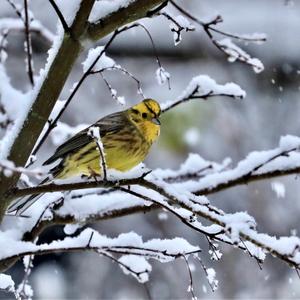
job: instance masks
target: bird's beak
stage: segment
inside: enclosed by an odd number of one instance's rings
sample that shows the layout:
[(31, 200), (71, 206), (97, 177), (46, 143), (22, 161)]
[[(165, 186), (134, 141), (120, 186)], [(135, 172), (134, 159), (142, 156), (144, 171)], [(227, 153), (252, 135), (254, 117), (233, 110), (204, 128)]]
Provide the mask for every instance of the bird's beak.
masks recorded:
[(154, 124), (159, 125), (161, 124), (160, 120), (157, 118), (153, 118), (152, 121)]

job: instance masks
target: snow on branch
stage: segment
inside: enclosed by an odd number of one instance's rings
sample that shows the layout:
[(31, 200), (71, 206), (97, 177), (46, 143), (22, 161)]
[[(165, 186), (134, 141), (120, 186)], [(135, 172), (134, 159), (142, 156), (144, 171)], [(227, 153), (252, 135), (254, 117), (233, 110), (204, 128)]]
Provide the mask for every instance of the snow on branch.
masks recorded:
[(235, 168), (227, 170), (217, 173), (208, 175), (200, 179), (196, 182), (191, 182), (187, 184), (190, 191), (199, 194), (207, 194), (223, 190), (239, 184), (246, 184), (251, 181), (298, 173), (300, 169), (300, 155), (299, 151), (300, 145), (300, 138), (298, 137), (288, 135), (280, 138), (279, 147), (272, 150), (251, 152), (245, 159), (239, 162)]
[[(104, 46), (99, 46), (95, 48), (91, 48), (88, 53), (87, 57), (82, 64), (84, 73), (88, 71), (94, 71), (98, 69), (108, 68), (112, 68), (116, 65), (115, 61), (111, 58), (107, 56), (106, 57)], [(91, 67), (92, 65), (92, 69), (90, 69)]]
[[(61, 224), (88, 222), (122, 215), (159, 207), (164, 208), (189, 227), (205, 235), (214, 241), (235, 245), (248, 252), (253, 257), (262, 262), (265, 256), (265, 252), (270, 253), (275, 256), (298, 268), (300, 263), (299, 244), (299, 237), (284, 237), (278, 238), (256, 232), (254, 218), (243, 212), (229, 214), (211, 205), (206, 197), (194, 195), (197, 193), (201, 195), (215, 191), (220, 187), (224, 188), (232, 186), (230, 179), (239, 185), (241, 178), (250, 180), (254, 176), (270, 174), (275, 170), (287, 171), (297, 163), (300, 168), (298, 151), (300, 144), (300, 138), (287, 136), (281, 139), (277, 149), (250, 153), (244, 161), (240, 162), (236, 168), (231, 170), (222, 170), (228, 166), (228, 160), (223, 165), (219, 165), (207, 162), (195, 155), (191, 156), (188, 162), (182, 165), (178, 177), (182, 180), (178, 181), (171, 170), (157, 170), (145, 176), (124, 180), (119, 180), (115, 182), (90, 182), (74, 184), (60, 185), (67, 190), (82, 188), (112, 187), (112, 191), (94, 190), (86, 193), (74, 192), (66, 195), (63, 206), (56, 210), (52, 210), (53, 225), (57, 222)], [(56, 186), (59, 191), (59, 185), (51, 185), (26, 189), (34, 193), (50, 190)], [(211, 222), (213, 224), (204, 226), (201, 221), (202, 218)], [(194, 175), (197, 170), (199, 170), (198, 178)], [(130, 189), (122, 188), (129, 185)], [(39, 223), (36, 227), (43, 228)], [(46, 222), (48, 226), (51, 220)]]
[(237, 84), (233, 83), (227, 83), (223, 85), (216, 83), (216, 81), (206, 75), (198, 75), (191, 80), (187, 87), (182, 93), (176, 100), (165, 103), (161, 106), (163, 113), (178, 105), (184, 102), (194, 99), (201, 99), (205, 100), (210, 97), (221, 96), (229, 97), (237, 99), (242, 99), (246, 96), (246, 92), (240, 88)]
[(262, 62), (258, 59), (257, 58), (253, 58), (247, 53), (235, 44), (234, 44), (230, 38), (223, 38), (225, 39), (215, 41), (216, 45), (221, 49), (228, 55), (228, 61), (230, 62), (234, 62), (237, 60), (246, 64), (250, 65), (256, 73), (260, 73), (264, 70), (264, 66)]
[(135, 1), (133, 0), (117, 0), (113, 1), (103, 0), (102, 1), (98, 1), (94, 4), (93, 9), (89, 17), (89, 22), (94, 23), (96, 23), (108, 15), (121, 9), (124, 8), (128, 7), (128, 5)]
[[(180, 257), (198, 253), (202, 250), (199, 247), (193, 246), (185, 240), (181, 238), (167, 239), (155, 239), (144, 242), (140, 236), (133, 232), (123, 233), (115, 238), (109, 238), (89, 228), (83, 231), (75, 237), (67, 237), (62, 240), (52, 242), (48, 244), (37, 245), (31, 242), (25, 242), (17, 241), (2, 233), (0, 235), (0, 240), (4, 240), (7, 246), (5, 249), (1, 248), (0, 253), (0, 261), (9, 260), (30, 255), (42, 255), (61, 252), (88, 251), (93, 251), (100, 255), (108, 257), (119, 264), (125, 274), (130, 274), (137, 278), (140, 282), (144, 282), (148, 281), (149, 272), (151, 271), (151, 266), (147, 260), (152, 259), (157, 260), (163, 263), (170, 262)], [(8, 287), (11, 282), (6, 281), (7, 285), (3, 279), (2, 285)]]

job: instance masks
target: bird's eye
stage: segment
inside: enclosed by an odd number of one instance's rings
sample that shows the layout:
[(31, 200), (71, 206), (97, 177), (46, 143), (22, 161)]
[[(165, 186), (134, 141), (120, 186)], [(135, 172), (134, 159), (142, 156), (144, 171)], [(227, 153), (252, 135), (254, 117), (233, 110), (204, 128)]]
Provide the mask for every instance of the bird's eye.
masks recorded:
[(142, 113), (142, 116), (145, 120), (147, 117), (147, 113)]

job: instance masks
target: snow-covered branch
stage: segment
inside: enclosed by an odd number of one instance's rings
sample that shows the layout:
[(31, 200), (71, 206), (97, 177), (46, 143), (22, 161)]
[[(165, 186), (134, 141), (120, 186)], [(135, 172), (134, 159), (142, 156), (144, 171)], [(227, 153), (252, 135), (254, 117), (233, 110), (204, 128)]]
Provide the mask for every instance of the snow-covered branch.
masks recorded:
[(205, 100), (211, 97), (221, 96), (228, 97), (236, 99), (243, 99), (246, 95), (245, 91), (240, 88), (237, 84), (233, 83), (226, 83), (225, 85), (217, 84), (213, 79), (206, 75), (200, 75), (193, 78), (187, 87), (178, 98), (174, 101), (167, 102), (162, 105), (162, 112), (165, 112), (173, 108), (178, 105), (193, 99), (201, 99)]
[[(264, 70), (264, 66), (260, 60), (252, 57), (233, 42), (232, 39), (249, 43), (249, 42), (256, 43), (262, 43), (266, 41), (266, 35), (261, 33), (247, 34), (235, 34), (220, 30), (215, 27), (213, 27), (223, 22), (222, 17), (218, 15), (210, 21), (206, 22), (200, 20), (174, 1), (172, 0), (169, 2), (180, 12), (187, 18), (197, 24), (201, 26), (213, 44), (221, 51), (227, 55), (229, 62), (239, 61), (248, 65), (251, 66), (256, 73), (260, 73)], [(221, 40), (217, 40), (214, 36), (213, 33), (219, 34), (225, 37)]]
[[(255, 220), (244, 213), (227, 214), (221, 210), (211, 205), (208, 200), (202, 196), (195, 196), (195, 194), (203, 195), (231, 186), (242, 182), (253, 178), (273, 176), (275, 172), (290, 173), (299, 162), (299, 155), (298, 151), (300, 144), (299, 138), (288, 136), (281, 139), (279, 147), (273, 150), (252, 153), (235, 168), (231, 170), (223, 170), (224, 166), (205, 161), (196, 156), (191, 157), (189, 161), (177, 172), (179, 182), (171, 171), (156, 170), (145, 176), (114, 181), (94, 182), (86, 182), (62, 185), (52, 184), (19, 190), (16, 191), (17, 195), (24, 195), (32, 193), (40, 193), (50, 191), (88, 189), (100, 187), (115, 189), (111, 191), (97, 190), (86, 193), (75, 192), (65, 196), (64, 205), (57, 210), (52, 211), (52, 217), (46, 221), (42, 220), (32, 229), (35, 233), (52, 224), (63, 224), (89, 222), (123, 215), (160, 207), (165, 209), (177, 217), (184, 224), (216, 241), (220, 241), (231, 244), (238, 244), (240, 248), (249, 251), (253, 257), (261, 261), (264, 257), (264, 250), (298, 268), (299, 256), (298, 250), (299, 239), (295, 237), (275, 239), (277, 238), (255, 232)], [(203, 226), (197, 218), (203, 218), (212, 222), (212, 226)], [(124, 192), (136, 198), (133, 202), (130, 197), (124, 196)], [(199, 169), (198, 178), (189, 174), (195, 174)], [(126, 189), (121, 186), (131, 186), (131, 189)], [(114, 193), (114, 197), (110, 197), (110, 193)], [(80, 205), (83, 201), (85, 209)], [(142, 202), (137, 199), (142, 199), (147, 202)]]
[[(170, 262), (175, 259), (185, 256), (194, 255), (200, 252), (200, 248), (189, 244), (186, 240), (179, 238), (166, 240), (155, 239), (143, 242), (141, 237), (134, 232), (120, 234), (117, 238), (109, 238), (91, 229), (86, 229), (78, 235), (74, 237), (67, 237), (63, 240), (58, 241), (54, 241), (49, 244), (45, 244), (37, 245), (31, 242), (19, 242), (9, 238), (4, 234), (0, 234), (0, 240), (4, 240), (7, 246), (6, 250), (0, 252), (0, 261), (10, 260), (31, 255), (43, 255), (62, 252), (92, 251), (98, 254), (109, 258), (118, 263), (125, 274), (131, 274), (140, 282), (144, 282), (148, 281), (150, 272), (152, 268), (148, 261), (150, 259), (158, 260), (163, 263)], [(8, 285), (4, 288), (7, 289)]]

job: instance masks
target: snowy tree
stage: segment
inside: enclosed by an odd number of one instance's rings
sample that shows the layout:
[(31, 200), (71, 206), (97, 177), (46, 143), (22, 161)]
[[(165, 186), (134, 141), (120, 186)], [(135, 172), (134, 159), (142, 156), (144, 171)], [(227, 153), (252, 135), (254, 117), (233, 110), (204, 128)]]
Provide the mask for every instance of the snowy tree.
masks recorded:
[[(223, 18), (219, 15), (202, 19), (175, 1), (155, 0), (130, 0), (102, 1), (88, 0), (62, 1), (48, 0), (58, 20), (57, 32), (54, 34), (42, 24), (30, 9), (30, 1), (25, 0), (20, 4), (11, 0), (6, 0), (17, 17), (0, 19), (0, 124), (2, 137), (0, 145), (0, 290), (14, 294), (16, 298), (29, 299), (34, 297), (29, 278), (36, 256), (62, 252), (89, 251), (109, 259), (117, 264), (125, 274), (129, 274), (143, 284), (150, 280), (149, 275), (152, 270), (152, 262), (168, 263), (178, 259), (183, 260), (186, 266), (187, 288), (192, 299), (197, 299), (196, 284), (193, 278), (193, 266), (199, 266), (213, 292), (218, 288), (217, 272), (202, 259), (202, 252), (207, 251), (214, 262), (221, 259), (223, 245), (236, 248), (256, 261), (260, 267), (269, 254), (298, 272), (300, 261), (300, 239), (294, 234), (280, 237), (260, 231), (254, 217), (243, 211), (227, 212), (211, 202), (209, 195), (248, 183), (298, 173), (300, 169), (300, 138), (292, 135), (278, 136), (278, 145), (269, 150), (251, 151), (233, 167), (229, 158), (220, 163), (203, 158), (200, 154), (190, 153), (184, 162), (175, 169), (154, 168), (149, 170), (144, 163), (125, 173), (107, 169), (102, 179), (80, 178), (65, 182), (53, 180), (49, 183), (41, 184), (36, 183), (47, 175), (47, 169), (32, 165), (39, 160), (40, 149), (50, 137), (57, 146), (82, 128), (83, 124), (73, 127), (63, 122), (61, 118), (74, 98), (91, 77), (100, 75), (113, 100), (123, 106), (127, 103), (117, 88), (112, 85), (105, 75), (111, 72), (119, 72), (135, 82), (138, 97), (143, 98), (142, 80), (107, 54), (118, 38), (135, 31), (141, 30), (150, 43), (157, 65), (155, 74), (158, 85), (171, 87), (171, 74), (162, 64), (154, 37), (150, 32), (146, 24), (162, 19), (167, 21), (176, 46), (183, 44), (186, 35), (201, 31), (207, 36), (215, 51), (220, 51), (229, 62), (238, 62), (257, 73), (264, 71), (263, 62), (248, 53), (243, 45), (249, 43), (258, 44), (266, 41), (266, 35), (261, 33), (245, 34), (230, 33), (222, 29)], [(91, 226), (102, 221), (128, 215), (159, 210), (163, 219), (166, 215), (173, 215), (177, 221), (207, 240), (208, 250), (200, 248), (197, 241), (190, 241), (184, 236), (147, 239), (134, 232), (122, 232), (116, 237), (110, 237)], [(246, 97), (246, 91), (234, 82), (221, 83), (206, 74), (199, 74), (189, 79), (188, 85), (174, 100), (161, 103), (163, 115), (170, 113), (176, 107), (187, 105), (193, 101), (207, 101), (214, 98), (238, 101)], [(10, 34), (17, 31), (24, 34), (25, 65), (29, 85), (26, 91), (14, 87), (10, 78), (7, 61), (10, 55), (8, 44)], [(34, 67), (32, 35), (38, 35), (51, 44), (46, 63), (37, 73)], [(16, 200), (31, 195), (40, 195), (39, 199), (21, 215), (10, 214), (7, 209)], [(43, 232), (54, 226), (64, 227), (64, 238), (41, 243), (39, 239)], [(72, 69), (79, 61), (83, 64), (80, 78), (71, 83), (72, 87), (65, 99), (61, 95)], [(20, 283), (16, 284), (7, 272), (22, 258), (26, 275)], [(279, 195), (284, 196), (285, 189), (279, 182), (273, 182), (272, 187)], [(187, 139), (193, 142), (196, 137), (191, 133)], [(98, 143), (101, 155), (102, 144), (98, 133)], [(92, 135), (97, 139), (97, 134), (93, 130)]]

